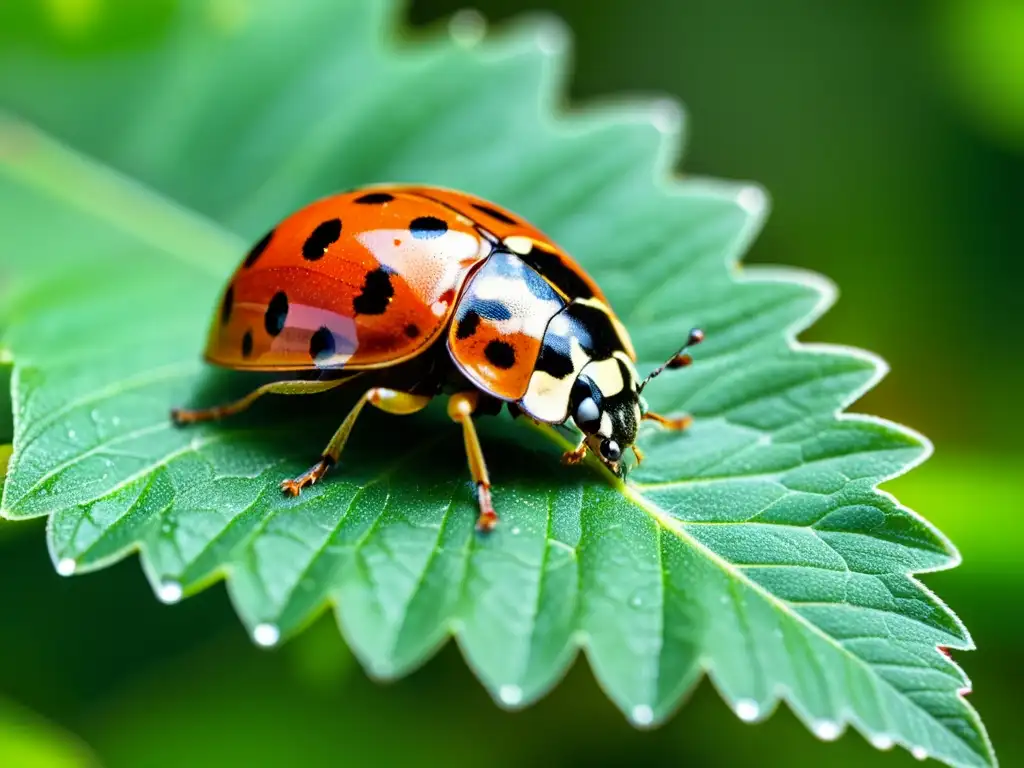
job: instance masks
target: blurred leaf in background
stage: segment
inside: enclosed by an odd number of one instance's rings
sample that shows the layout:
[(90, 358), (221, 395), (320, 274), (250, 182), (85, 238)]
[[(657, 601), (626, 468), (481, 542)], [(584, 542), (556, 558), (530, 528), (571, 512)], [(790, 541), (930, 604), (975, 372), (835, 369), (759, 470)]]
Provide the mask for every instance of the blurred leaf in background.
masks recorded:
[(0, 765), (21, 768), (99, 768), (100, 763), (78, 739), (45, 721), (37, 715), (7, 700), (0, 699)]
[(934, 24), (935, 45), (943, 76), (938, 78), (971, 125), (1014, 152), (1024, 153), (1024, 24), (1024, 4), (1015, 0), (942, 0), (934, 4)]

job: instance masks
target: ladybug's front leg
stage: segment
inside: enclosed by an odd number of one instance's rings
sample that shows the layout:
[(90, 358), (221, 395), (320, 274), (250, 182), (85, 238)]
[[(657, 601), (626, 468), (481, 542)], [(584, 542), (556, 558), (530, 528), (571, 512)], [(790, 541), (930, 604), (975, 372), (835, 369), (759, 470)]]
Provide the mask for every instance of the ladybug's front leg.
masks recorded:
[(381, 410), (392, 414), (403, 415), (411, 414), (423, 409), (431, 400), (431, 396), (417, 395), (381, 387), (375, 387), (370, 389), (357, 401), (327, 445), (319, 461), (308, 470), (295, 478), (286, 480), (281, 483), (281, 488), (287, 495), (298, 496), (302, 489), (319, 481), (337, 462), (358, 417), (365, 405), (369, 404)]
[(564, 453), (561, 459), (562, 463), (566, 465), (575, 465), (581, 463), (587, 455), (588, 449), (585, 438), (580, 441), (578, 446), (574, 449), (569, 450)]
[(498, 524), (498, 517), (491, 502), (489, 477), (479, 441), (472, 420), (472, 416), (479, 402), (479, 397), (476, 392), (465, 392), (453, 395), (449, 398), (447, 410), (451, 419), (462, 426), (466, 451), (471, 475), (476, 484), (479, 510), (476, 528), (482, 532), (489, 532)]

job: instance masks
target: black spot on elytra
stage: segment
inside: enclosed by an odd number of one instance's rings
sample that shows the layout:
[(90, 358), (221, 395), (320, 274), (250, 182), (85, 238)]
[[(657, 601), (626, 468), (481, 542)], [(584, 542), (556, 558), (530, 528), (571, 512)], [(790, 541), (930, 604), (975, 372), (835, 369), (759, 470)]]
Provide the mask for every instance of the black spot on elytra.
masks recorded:
[(515, 364), (516, 358), (515, 351), (512, 345), (506, 342), (498, 340), (491, 340), (485, 348), (484, 353), (489, 362), (496, 367), (503, 369), (511, 369)]
[(360, 204), (382, 204), (394, 200), (394, 196), (388, 193), (380, 192), (364, 194), (353, 202)]
[(530, 252), (519, 257), (528, 265), (533, 268), (572, 299), (577, 298), (593, 298), (593, 292), (584, 280), (572, 269), (554, 252), (534, 245)]
[(307, 260), (314, 261), (323, 257), (328, 247), (339, 239), (342, 229), (341, 219), (335, 218), (323, 222), (316, 227), (303, 244), (302, 249), (303, 257)]
[(394, 290), (389, 272), (382, 267), (367, 273), (362, 291), (353, 301), (353, 307), (356, 314), (369, 315), (378, 315), (384, 313), (394, 295)]
[(421, 239), (430, 239), (439, 237), (448, 231), (448, 227), (447, 223), (440, 219), (433, 216), (422, 216), (415, 219), (410, 223), (409, 228), (414, 238)]
[(233, 308), (234, 298), (234, 293), (233, 286), (229, 286), (224, 295), (221, 307), (221, 322), (224, 326), (229, 322)]
[(310, 341), (309, 352), (312, 359), (318, 362), (333, 356), (335, 352), (335, 341), (334, 336), (330, 329), (325, 326), (321, 326), (311, 337)]
[(243, 358), (248, 358), (251, 356), (253, 349), (253, 339), (251, 331), (247, 330), (243, 336), (241, 344), (241, 353)]
[(475, 311), (469, 310), (459, 321), (456, 330), (456, 338), (461, 340), (468, 338), (476, 332), (481, 318)]
[(510, 225), (516, 225), (520, 223), (503, 212), (487, 205), (473, 203), (472, 207), (479, 211), (494, 219)]
[(285, 292), (278, 292), (273, 297), (269, 303), (265, 315), (265, 328), (268, 334), (272, 336), (277, 336), (284, 328), (288, 312), (288, 300)]
[(417, 338), (420, 334), (420, 330), (418, 326), (414, 324), (408, 324), (404, 330), (406, 336), (410, 338)]
[(570, 350), (570, 343), (568, 338), (551, 333), (546, 333), (542, 344), (541, 351), (535, 366), (535, 370), (544, 372), (557, 379), (563, 379), (571, 375), (574, 371)]
[(252, 267), (268, 246), (274, 234), (274, 230), (270, 230), (248, 253), (244, 262), (244, 267), (248, 268)]

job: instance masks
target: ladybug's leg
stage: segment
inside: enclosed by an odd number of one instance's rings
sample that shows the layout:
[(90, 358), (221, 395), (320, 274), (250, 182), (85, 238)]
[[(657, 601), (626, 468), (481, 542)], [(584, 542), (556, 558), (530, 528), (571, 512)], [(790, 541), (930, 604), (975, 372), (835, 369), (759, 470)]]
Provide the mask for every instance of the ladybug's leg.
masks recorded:
[(224, 404), (207, 408), (193, 410), (176, 408), (171, 410), (171, 419), (178, 425), (217, 420), (242, 412), (263, 395), (272, 394), (295, 395), (320, 393), (334, 388), (349, 381), (351, 377), (320, 381), (299, 381), (292, 380), (269, 383), (259, 387), (238, 400)]
[(317, 464), (296, 478), (284, 480), (281, 484), (281, 490), (290, 495), (298, 495), (303, 488), (319, 481), (338, 460), (358, 417), (365, 405), (369, 404), (383, 411), (398, 415), (412, 414), (424, 408), (431, 400), (430, 396), (418, 395), (377, 387), (369, 390), (357, 401), (329, 442)]
[(479, 441), (472, 420), (472, 414), (476, 409), (479, 399), (476, 392), (465, 392), (453, 395), (448, 399), (447, 411), (451, 419), (462, 425), (466, 453), (472, 478), (476, 484), (479, 509), (476, 527), (480, 532), (489, 532), (497, 525), (498, 517), (493, 508), (490, 493), (491, 484)]
[(568, 465), (576, 465), (583, 461), (587, 454), (588, 448), (584, 437), (575, 449), (567, 450), (563, 455), (561, 459), (562, 463)]
[(691, 416), (687, 415), (675, 418), (663, 416), (652, 412), (648, 412), (643, 416), (643, 420), (655, 421), (667, 429), (679, 431), (684, 430), (691, 425), (693, 420)]

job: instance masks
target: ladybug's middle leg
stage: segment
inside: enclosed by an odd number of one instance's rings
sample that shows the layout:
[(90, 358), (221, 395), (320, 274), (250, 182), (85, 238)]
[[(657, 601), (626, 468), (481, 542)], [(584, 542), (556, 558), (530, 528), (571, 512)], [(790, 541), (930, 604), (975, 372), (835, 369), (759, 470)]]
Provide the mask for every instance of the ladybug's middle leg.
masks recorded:
[(177, 408), (171, 410), (171, 420), (180, 425), (217, 420), (242, 412), (252, 405), (259, 398), (268, 394), (298, 395), (303, 394), (313, 394), (327, 391), (348, 382), (352, 377), (318, 381), (290, 380), (273, 382), (260, 386), (240, 399), (220, 405), (196, 410)]
[(447, 409), (449, 417), (462, 426), (466, 453), (472, 478), (476, 484), (479, 508), (479, 513), (476, 525), (477, 530), (484, 532), (490, 531), (497, 525), (498, 517), (493, 508), (490, 493), (491, 484), (479, 441), (472, 420), (472, 416), (479, 403), (478, 393), (470, 391), (452, 395), (449, 399)]
[(321, 479), (338, 460), (356, 421), (363, 408), (368, 404), (388, 413), (399, 415), (412, 414), (424, 408), (432, 398), (426, 395), (417, 395), (376, 386), (366, 391), (353, 407), (335, 433), (324, 450), (320, 460), (308, 470), (295, 478), (286, 480), (281, 483), (281, 490), (290, 495), (298, 495), (304, 487), (314, 484)]

